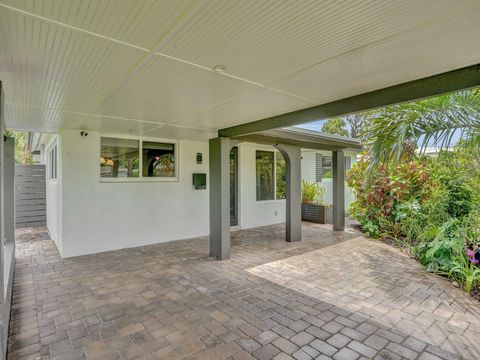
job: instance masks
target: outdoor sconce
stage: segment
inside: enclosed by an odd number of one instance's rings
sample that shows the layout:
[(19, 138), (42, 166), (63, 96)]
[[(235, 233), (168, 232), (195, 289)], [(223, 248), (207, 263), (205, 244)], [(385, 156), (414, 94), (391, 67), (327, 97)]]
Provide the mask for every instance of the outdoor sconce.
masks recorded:
[(197, 164), (202, 164), (203, 160), (203, 154), (201, 153), (197, 153), (196, 156), (196, 160)]

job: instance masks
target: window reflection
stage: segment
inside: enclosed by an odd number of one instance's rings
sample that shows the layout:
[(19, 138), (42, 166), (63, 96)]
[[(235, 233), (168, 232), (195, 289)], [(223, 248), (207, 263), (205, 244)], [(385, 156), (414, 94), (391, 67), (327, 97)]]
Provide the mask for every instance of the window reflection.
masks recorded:
[(142, 173), (144, 177), (175, 177), (175, 145), (170, 143), (149, 142), (145, 141), (142, 144), (142, 154), (143, 160)]
[(256, 197), (257, 201), (264, 200), (272, 200), (275, 198), (274, 189), (274, 176), (275, 178), (274, 169), (274, 153), (269, 151), (256, 151)]
[(122, 178), (139, 177), (139, 140), (102, 137), (101, 142), (100, 171), (100, 176), (104, 178)]

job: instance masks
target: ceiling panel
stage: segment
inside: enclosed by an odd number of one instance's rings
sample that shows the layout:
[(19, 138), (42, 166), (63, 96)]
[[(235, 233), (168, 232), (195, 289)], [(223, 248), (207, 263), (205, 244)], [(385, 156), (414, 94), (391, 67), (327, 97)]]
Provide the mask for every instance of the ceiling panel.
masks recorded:
[(2, 0), (4, 4), (48, 19), (75, 27), (97, 34), (149, 49), (153, 47), (161, 41), (178, 22), (190, 12), (195, 10), (195, 0), (79, 0)]
[(187, 127), (170, 125), (167, 125), (159, 127), (147, 132), (145, 135), (149, 137), (155, 137), (169, 139), (185, 139), (203, 141), (216, 137), (217, 135), (216, 131), (211, 130)]
[(453, 3), (449, 0), (385, 0), (305, 1), (291, 0), (285, 1), (274, 0), (270, 1), (213, 1), (192, 13), (182, 22), (182, 26), (171, 32), (162, 43), (160, 51), (170, 55), (211, 67), (217, 64), (227, 65), (228, 71), (238, 76), (262, 83), (268, 83), (332, 58), (344, 55), (353, 50), (365, 47), (437, 21), (443, 24), (455, 14), (480, 5), (477, 0), (470, 0)]
[[(304, 96), (314, 97), (317, 103), (323, 103), (428, 76), (444, 72), (446, 69), (459, 68), (474, 64), (480, 63), (480, 41), (478, 41), (480, 12), (480, 6), (476, 11), (472, 11), (450, 20), (448, 28), (443, 24), (433, 24), (414, 33), (407, 33), (401, 36), (365, 49), (354, 51), (340, 58), (331, 60), (285, 78), (272, 84), (274, 87)], [(453, 26), (455, 32), (450, 31)]]
[[(267, 0), (263, 1), (245, 0), (178, 0), (0, 0), (0, 76), (6, 95), (6, 126), (12, 128), (54, 132), (63, 127), (89, 127), (109, 132), (156, 133), (158, 124), (171, 123), (157, 130), (173, 136), (192, 136), (203, 128), (202, 136), (214, 130), (288, 112), (480, 62), (480, 43), (477, 38), (480, 31), (480, 0), (421, 0)], [(218, 64), (227, 65), (227, 75), (215, 73), (211, 69)]]
[(157, 124), (121, 119), (97, 116), (73, 115), (66, 114), (62, 119), (62, 128), (83, 130), (98, 131), (105, 134), (117, 134), (140, 135), (144, 135), (159, 125)]
[(264, 89), (258, 89), (243, 96), (227, 101), (212, 108), (187, 117), (175, 123), (177, 124), (204, 128), (217, 129), (224, 127), (236, 125), (247, 121), (251, 121), (280, 114), (289, 111), (301, 109), (313, 105), (304, 101)]
[[(111, 92), (134, 65), (144, 56), (144, 52), (83, 34), (52, 24), (0, 9), (0, 77), (5, 91), (6, 103), (44, 109), (90, 112), (95, 110), (105, 95)], [(15, 119), (6, 117), (6, 126), (13, 127), (16, 122), (27, 121), (23, 119)]]
[(136, 118), (148, 121), (161, 122), (171, 122), (203, 109), (209, 108), (215, 105), (243, 95), (256, 89), (253, 85), (227, 77), (209, 70), (196, 67), (159, 56), (153, 56), (114, 93), (111, 97), (107, 98), (99, 110), (101, 114), (121, 116)]
[(126, 119), (98, 116), (93, 116), (89, 114), (66, 112), (51, 110), (46, 110), (35, 108), (29, 108), (7, 105), (5, 114), (6, 118), (23, 119), (10, 128), (11, 130), (37, 131), (40, 127), (42, 132), (57, 133), (61, 128), (82, 130), (99, 131), (105, 133), (143, 135), (159, 126), (159, 124), (153, 123), (135, 121)]
[(41, 108), (17, 106), (9, 104), (5, 104), (5, 111), (4, 115), (6, 120), (6, 128), (11, 130), (34, 131), (39, 131), (55, 133), (59, 130), (62, 116), (60, 112), (53, 110), (46, 110)]

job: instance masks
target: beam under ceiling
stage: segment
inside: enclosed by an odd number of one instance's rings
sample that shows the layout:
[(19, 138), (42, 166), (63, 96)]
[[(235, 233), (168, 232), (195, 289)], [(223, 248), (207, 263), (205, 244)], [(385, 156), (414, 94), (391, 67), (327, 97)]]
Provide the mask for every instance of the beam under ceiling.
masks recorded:
[(219, 130), (218, 135), (222, 137), (231, 137), (245, 135), (272, 129), (288, 127), (319, 120), (382, 107), (390, 105), (443, 94), (470, 88), (480, 86), (480, 64), (475, 65), (424, 78), (350, 97), (304, 109), (267, 118)]
[(354, 149), (361, 149), (360, 140), (343, 137), (319, 134), (307, 130), (299, 129), (274, 129), (253, 134), (242, 135), (234, 137), (232, 139), (244, 142), (249, 142), (269, 145), (280, 144), (299, 146), (303, 148), (329, 151), (342, 150), (349, 148)]

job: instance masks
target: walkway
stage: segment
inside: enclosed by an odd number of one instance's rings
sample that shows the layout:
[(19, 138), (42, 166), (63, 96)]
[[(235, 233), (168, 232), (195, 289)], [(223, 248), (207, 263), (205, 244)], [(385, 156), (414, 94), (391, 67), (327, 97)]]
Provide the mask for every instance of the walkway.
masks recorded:
[(303, 224), (304, 241), (300, 243), (285, 243), (283, 226), (273, 226), (232, 233), (232, 260), (220, 262), (207, 258), (208, 242), (205, 237), (61, 260), (53, 243), (44, 232), (19, 234), (8, 359), (249, 359), (371, 359), (480, 359), (480, 305), (439, 277), (425, 273), (418, 263), (386, 245), (365, 239), (352, 230), (336, 234), (323, 225)]

